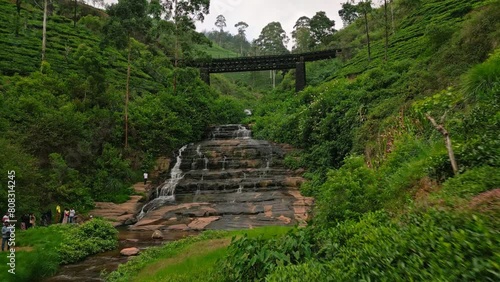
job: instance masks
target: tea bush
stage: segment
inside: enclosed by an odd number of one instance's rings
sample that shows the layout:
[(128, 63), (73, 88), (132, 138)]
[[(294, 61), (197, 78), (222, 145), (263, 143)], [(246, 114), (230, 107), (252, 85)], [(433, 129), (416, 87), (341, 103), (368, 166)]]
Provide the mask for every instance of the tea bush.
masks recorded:
[(267, 276), (266, 281), (460, 281), (497, 281), (500, 277), (500, 267), (497, 262), (500, 254), (500, 238), (497, 230), (493, 228), (492, 224), (476, 216), (452, 213), (433, 210), (428, 212), (414, 211), (405, 216), (398, 222), (382, 212), (365, 214), (359, 221), (346, 221), (333, 228), (325, 229), (316, 235), (316, 245), (321, 248), (322, 258), (310, 260), (298, 265), (281, 265), (271, 274)]
[(376, 175), (374, 170), (368, 168), (364, 162), (364, 158), (359, 156), (348, 157), (344, 161), (344, 166), (337, 170), (330, 170), (327, 174), (327, 178), (325, 182), (319, 189), (316, 205), (317, 205), (315, 220), (315, 224), (326, 225), (331, 224), (348, 219), (358, 218), (365, 212), (377, 210), (381, 206), (378, 199), (379, 191)]
[(228, 248), (227, 254), (225, 258), (217, 264), (219, 268), (215, 272), (214, 276), (223, 281), (261, 281), (269, 274), (273, 272), (277, 267), (296, 264), (303, 262), (308, 259), (312, 258), (315, 252), (314, 247), (311, 243), (311, 233), (307, 230), (293, 230), (283, 237), (267, 240), (262, 237), (254, 238), (250, 238), (246, 235), (240, 239), (234, 240)]

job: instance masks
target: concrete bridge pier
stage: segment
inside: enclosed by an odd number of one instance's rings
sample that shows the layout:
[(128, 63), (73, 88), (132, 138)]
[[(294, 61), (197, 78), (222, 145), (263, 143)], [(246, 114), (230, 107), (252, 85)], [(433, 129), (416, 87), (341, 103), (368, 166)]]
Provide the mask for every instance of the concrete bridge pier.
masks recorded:
[(203, 81), (208, 85), (210, 85), (210, 72), (208, 68), (200, 68), (200, 77), (202, 80)]
[(301, 57), (299, 62), (296, 62), (296, 70), (295, 74), (296, 82), (296, 92), (300, 92), (301, 91), (305, 88), (306, 84), (306, 71), (304, 59), (305, 58)]

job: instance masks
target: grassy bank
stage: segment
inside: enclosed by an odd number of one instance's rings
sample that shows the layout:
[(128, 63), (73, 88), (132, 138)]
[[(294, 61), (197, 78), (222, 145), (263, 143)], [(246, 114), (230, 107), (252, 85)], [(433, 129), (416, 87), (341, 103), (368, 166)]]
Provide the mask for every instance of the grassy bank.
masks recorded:
[(96, 219), (80, 225), (68, 224), (63, 225), (59, 224), (53, 225), (46, 227), (39, 227), (33, 228), (23, 231), (16, 229), (15, 246), (15, 274), (9, 273), (7, 252), (4, 252), (0, 257), (0, 281), (37, 281), (44, 277), (48, 277), (56, 273), (60, 265), (72, 263), (79, 261), (90, 255), (115, 248), (117, 244), (117, 231), (108, 223), (102, 220)]
[(249, 238), (255, 238), (260, 237), (268, 239), (283, 235), (292, 229), (289, 227), (265, 227), (248, 230), (226, 231), (207, 231), (198, 236), (188, 238), (170, 243), (161, 247), (148, 249), (126, 264), (119, 267), (118, 270), (109, 274), (106, 279), (108, 281), (202, 281), (209, 276), (217, 261), (225, 256), (227, 251), (227, 246), (232, 242), (233, 238), (239, 238), (246, 236)]

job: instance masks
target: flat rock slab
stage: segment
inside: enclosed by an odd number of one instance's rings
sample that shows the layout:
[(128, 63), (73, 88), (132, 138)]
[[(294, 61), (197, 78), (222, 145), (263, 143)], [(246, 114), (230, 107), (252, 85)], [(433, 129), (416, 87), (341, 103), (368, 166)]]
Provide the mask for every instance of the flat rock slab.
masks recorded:
[(168, 225), (167, 230), (171, 230), (186, 231), (190, 230), (190, 226), (189, 228), (186, 224), (179, 224), (175, 225), (169, 226)]
[(191, 222), (188, 226), (190, 229), (195, 230), (203, 230), (210, 224), (215, 221), (219, 220), (222, 217), (216, 216), (213, 217), (197, 218)]

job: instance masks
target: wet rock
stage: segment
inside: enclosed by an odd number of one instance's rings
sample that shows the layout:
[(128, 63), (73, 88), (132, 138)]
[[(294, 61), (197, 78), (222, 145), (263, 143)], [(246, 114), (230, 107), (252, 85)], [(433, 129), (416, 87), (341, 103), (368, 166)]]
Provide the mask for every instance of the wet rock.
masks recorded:
[(124, 225), (132, 225), (136, 223), (137, 223), (137, 219), (134, 217), (127, 219), (124, 223)]
[(133, 239), (129, 238), (129, 239), (124, 240), (127, 242), (129, 242), (136, 243), (140, 241), (137, 239)]
[(155, 230), (152, 235), (152, 239), (163, 239), (164, 237), (161, 231), (159, 230)]
[[(301, 196), (298, 187), (305, 181), (300, 175), (304, 170), (292, 170), (285, 167), (284, 162), (285, 155), (294, 149), (290, 146), (271, 143), (263, 140), (251, 139), (251, 132), (240, 124), (214, 127), (206, 135), (207, 139), (201, 142), (184, 146), (176, 155), (176, 160), (171, 164), (179, 169), (178, 173), (170, 175), (175, 179), (174, 196), (171, 201), (162, 202), (162, 198), (148, 206), (146, 215), (130, 228), (135, 230), (145, 229), (152, 225), (161, 230), (191, 230), (249, 228), (270, 225), (289, 225), (305, 223), (309, 211), (312, 205), (312, 199)], [(160, 188), (153, 187), (152, 191), (168, 187), (163, 184)], [(166, 178), (165, 183), (171, 180)]]
[(167, 230), (168, 229), (169, 230), (186, 231), (191, 229), (185, 224), (178, 224), (176, 225), (168, 226)]
[(126, 248), (121, 250), (120, 253), (121, 255), (126, 256), (135, 256), (139, 254), (140, 250), (138, 248), (132, 247), (134, 248)]
[(195, 230), (203, 230), (210, 224), (215, 221), (219, 220), (221, 218), (218, 216), (214, 216), (216, 217), (212, 217), (198, 218), (194, 219), (188, 226), (190, 229)]

